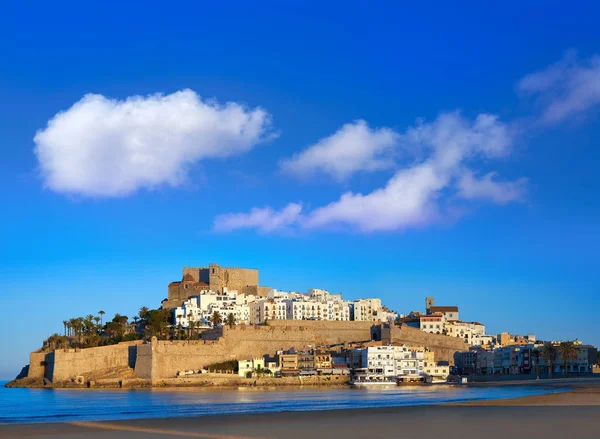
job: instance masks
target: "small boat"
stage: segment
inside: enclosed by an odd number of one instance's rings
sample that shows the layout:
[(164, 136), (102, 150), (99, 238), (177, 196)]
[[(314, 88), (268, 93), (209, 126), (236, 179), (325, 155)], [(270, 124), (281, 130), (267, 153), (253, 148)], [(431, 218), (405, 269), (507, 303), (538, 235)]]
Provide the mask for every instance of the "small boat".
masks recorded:
[(394, 378), (385, 377), (381, 375), (357, 375), (350, 381), (350, 385), (360, 387), (369, 387), (392, 386), (396, 384), (396, 383)]

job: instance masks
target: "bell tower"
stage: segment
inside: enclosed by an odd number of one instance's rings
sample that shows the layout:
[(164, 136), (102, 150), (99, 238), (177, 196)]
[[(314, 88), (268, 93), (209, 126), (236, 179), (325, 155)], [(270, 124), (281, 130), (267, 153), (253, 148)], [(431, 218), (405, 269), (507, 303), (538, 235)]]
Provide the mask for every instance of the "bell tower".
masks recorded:
[(426, 298), (426, 314), (430, 314), (430, 309), (433, 305), (434, 307), (434, 298), (433, 296), (429, 296), (427, 297)]

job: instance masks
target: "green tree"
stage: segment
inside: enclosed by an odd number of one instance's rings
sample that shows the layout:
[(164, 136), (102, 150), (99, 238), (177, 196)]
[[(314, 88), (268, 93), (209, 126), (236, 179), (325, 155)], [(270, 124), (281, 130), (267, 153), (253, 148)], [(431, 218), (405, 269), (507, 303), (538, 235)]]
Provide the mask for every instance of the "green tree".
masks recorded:
[(557, 355), (557, 350), (555, 346), (551, 343), (547, 342), (544, 345), (542, 349), (541, 354), (545, 361), (548, 367), (549, 373), (549, 378), (552, 378), (552, 371), (553, 365)]
[(145, 320), (149, 311), (149, 310), (146, 306), (142, 306), (139, 311), (137, 315), (141, 318), (139, 319)]
[(214, 328), (222, 324), (223, 322), (223, 320), (221, 314), (220, 315), (219, 311), (214, 311), (211, 318), (211, 322)]
[(190, 312), (187, 317), (188, 323), (188, 338), (191, 338), (191, 334), (193, 327), (193, 323), (191, 319), (192, 319), (193, 315), (190, 310)]
[(565, 377), (568, 373), (569, 364), (577, 358), (577, 349), (574, 344), (570, 341), (565, 341), (560, 344), (558, 348), (558, 352), (565, 365)]
[(65, 337), (67, 334), (67, 329), (69, 322), (67, 320), (63, 320), (64, 332)]
[(100, 317), (96, 316), (93, 318), (95, 325), (95, 331), (96, 333), (100, 333), (101, 329), (100, 324)]
[(146, 313), (145, 318), (145, 323), (144, 330), (147, 336), (150, 337), (155, 336), (162, 339), (166, 333), (167, 328), (169, 324), (169, 319), (171, 314), (169, 310), (162, 309), (158, 310), (150, 310)]
[(76, 323), (76, 319), (72, 318), (70, 319), (69, 320), (68, 328), (69, 330), (69, 336), (74, 337), (75, 335)]
[(101, 310), (98, 313), (100, 317), (100, 325), (103, 326), (103, 315), (105, 315), (105, 311)]
[(535, 364), (534, 367), (535, 367), (536, 379), (539, 379), (539, 366), (540, 358), (541, 354), (539, 349), (536, 348), (532, 350), (531, 354)]
[(236, 323), (236, 318), (234, 314), (233, 313), (229, 313), (226, 319), (226, 323), (231, 329)]

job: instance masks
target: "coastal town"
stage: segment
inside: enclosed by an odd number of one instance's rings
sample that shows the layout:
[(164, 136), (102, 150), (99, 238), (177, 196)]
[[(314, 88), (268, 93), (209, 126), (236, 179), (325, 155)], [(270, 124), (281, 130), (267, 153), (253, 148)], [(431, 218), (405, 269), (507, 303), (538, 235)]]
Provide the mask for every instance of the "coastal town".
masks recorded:
[(26, 380), (44, 379), (44, 385), (55, 383), (95, 386), (103, 381), (97, 377), (113, 377), (112, 383), (122, 386), (124, 377), (139, 385), (182, 385), (231, 383), (236, 384), (284, 383), (349, 384), (357, 386), (437, 384), (506, 379), (511, 377), (532, 378), (548, 378), (599, 373), (597, 348), (577, 340), (538, 340), (534, 334), (518, 335), (507, 332), (488, 334), (485, 325), (477, 320), (462, 320), (458, 305), (436, 305), (434, 297), (426, 297), (424, 310), (401, 313), (384, 306), (378, 297), (362, 298), (351, 301), (322, 289), (310, 289), (305, 293), (293, 291), (286, 292), (258, 284), (258, 270), (212, 264), (206, 267), (183, 267), (182, 279), (168, 284), (168, 296), (158, 309), (141, 308), (137, 316), (131, 318), (118, 314), (105, 322), (104, 312), (63, 321), (64, 333), (50, 336), (42, 348), (31, 354), (31, 362), (11, 385), (26, 385)]

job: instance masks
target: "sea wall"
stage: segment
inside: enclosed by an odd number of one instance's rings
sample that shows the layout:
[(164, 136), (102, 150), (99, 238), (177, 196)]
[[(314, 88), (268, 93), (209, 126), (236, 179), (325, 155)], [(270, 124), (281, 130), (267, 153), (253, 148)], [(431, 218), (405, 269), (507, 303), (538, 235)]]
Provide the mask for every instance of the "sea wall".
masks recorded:
[(152, 380), (152, 385), (155, 387), (167, 386), (165, 387), (199, 387), (203, 386), (218, 387), (271, 387), (294, 386), (322, 386), (341, 385), (348, 384), (350, 379), (348, 375), (313, 376), (299, 377), (301, 376), (275, 378), (267, 376), (263, 377), (243, 378), (236, 375), (204, 374), (175, 378), (169, 378)]
[(125, 367), (134, 368), (137, 354), (137, 348), (141, 341), (134, 341), (132, 342), (125, 342), (114, 345), (97, 347), (84, 349), (78, 349), (56, 350), (45, 355), (45, 377), (53, 382), (73, 379), (77, 376), (89, 376), (105, 370)]
[(444, 335), (432, 334), (404, 325), (399, 327), (394, 325), (385, 325), (382, 329), (382, 342), (388, 344), (404, 344), (412, 346), (420, 346), (425, 347), (435, 352), (435, 361), (447, 361), (450, 365), (454, 365), (454, 353), (458, 351), (466, 351), (470, 346), (461, 339)]

